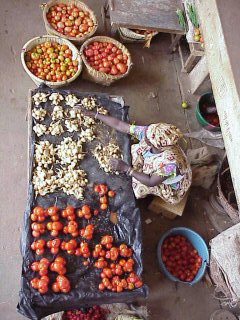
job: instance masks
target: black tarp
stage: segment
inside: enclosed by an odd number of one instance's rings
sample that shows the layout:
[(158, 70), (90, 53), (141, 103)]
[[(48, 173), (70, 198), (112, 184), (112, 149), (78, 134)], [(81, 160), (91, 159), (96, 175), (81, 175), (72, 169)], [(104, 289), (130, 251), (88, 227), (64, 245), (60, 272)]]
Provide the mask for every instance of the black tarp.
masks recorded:
[[(54, 293), (50, 290), (44, 295), (39, 294), (37, 290), (31, 288), (29, 284), (31, 279), (38, 275), (31, 270), (30, 266), (32, 262), (41, 258), (31, 250), (30, 246), (34, 239), (31, 234), (29, 216), (32, 207), (36, 205), (47, 207), (56, 204), (61, 209), (72, 204), (76, 209), (85, 203), (97, 208), (98, 200), (92, 189), (93, 183), (106, 183), (109, 187), (117, 192), (116, 197), (110, 201), (110, 210), (118, 213), (118, 224), (114, 225), (109, 219), (110, 211), (105, 211), (87, 221), (83, 219), (78, 219), (79, 224), (83, 227), (89, 223), (95, 224), (94, 238), (91, 242), (90, 248), (100, 241), (101, 235), (111, 233), (114, 237), (116, 244), (125, 243), (132, 247), (134, 251), (135, 266), (134, 270), (140, 277), (142, 272), (141, 245), (141, 226), (140, 213), (137, 207), (131, 185), (131, 179), (125, 175), (107, 174), (99, 168), (97, 161), (93, 158), (90, 151), (98, 141), (85, 144), (87, 153), (79, 165), (88, 173), (89, 184), (85, 192), (85, 200), (79, 201), (73, 196), (69, 196), (61, 192), (57, 192), (43, 196), (35, 197), (31, 180), (33, 162), (34, 142), (48, 138), (51, 143), (59, 143), (63, 136), (70, 136), (77, 137), (77, 134), (64, 133), (60, 138), (46, 135), (39, 138), (31, 131), (29, 147), (30, 169), (27, 204), (24, 215), (24, 222), (21, 243), (21, 250), (23, 258), (20, 297), (20, 301), (17, 307), (18, 312), (31, 319), (40, 319), (48, 315), (59, 311), (78, 308), (82, 305), (88, 305), (119, 302), (128, 303), (147, 295), (147, 288), (144, 284), (141, 288), (130, 291), (126, 290), (120, 293), (108, 291), (98, 291), (98, 285), (101, 281), (100, 274), (101, 270), (94, 268), (92, 259), (89, 266), (85, 267), (81, 264), (82, 258), (69, 255), (61, 251), (58, 255), (64, 256), (67, 260), (67, 276), (70, 280), (72, 289), (68, 294)], [(40, 92), (52, 93), (57, 91), (63, 95), (71, 93), (79, 97), (88, 96), (95, 96), (100, 104), (109, 110), (110, 114), (122, 120), (128, 120), (128, 108), (112, 101), (109, 96), (97, 93), (82, 93), (78, 91), (60, 90), (45, 88), (39, 88), (31, 91), (31, 95)], [(113, 131), (104, 126), (100, 135), (106, 142), (110, 139), (116, 139), (117, 143), (121, 146), (125, 161), (130, 162), (130, 140), (127, 135)], [(53, 108), (49, 101), (42, 104), (50, 113)], [(54, 256), (49, 253), (49, 249), (45, 249), (44, 256), (53, 260)], [(55, 281), (56, 273), (48, 272), (51, 282)], [(59, 237), (65, 240), (72, 237), (60, 233)], [(50, 233), (40, 236), (46, 240), (51, 239)], [(50, 119), (48, 115), (43, 123), (49, 124)], [(32, 125), (30, 122), (30, 130)]]

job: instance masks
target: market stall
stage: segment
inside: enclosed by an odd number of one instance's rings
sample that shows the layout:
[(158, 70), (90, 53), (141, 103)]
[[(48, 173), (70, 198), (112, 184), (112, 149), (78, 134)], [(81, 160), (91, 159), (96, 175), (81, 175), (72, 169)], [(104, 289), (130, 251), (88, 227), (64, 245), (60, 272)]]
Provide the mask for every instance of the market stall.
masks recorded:
[[(30, 91), (28, 112), (29, 132), (29, 176), (28, 199), (24, 217), (24, 223), (21, 246), (23, 258), (22, 281), (18, 311), (29, 318), (38, 319), (55, 312), (77, 308), (81, 305), (89, 305), (106, 303), (135, 301), (137, 297), (146, 296), (147, 290), (140, 279), (142, 271), (141, 248), (141, 229), (140, 214), (135, 202), (131, 185), (131, 181), (128, 177), (109, 172), (110, 168), (106, 167), (96, 153), (101, 143), (106, 150), (109, 143), (119, 147), (120, 152), (113, 151), (112, 156), (122, 156), (126, 161), (130, 162), (129, 145), (129, 138), (121, 133), (111, 132), (102, 124), (81, 115), (81, 110), (74, 106), (80, 103), (82, 108), (94, 108), (100, 112), (107, 112), (122, 120), (128, 120), (128, 111), (120, 97), (111, 97), (106, 95), (64, 90), (55, 90), (44, 87)], [(103, 268), (110, 268), (110, 264), (116, 264), (107, 272), (112, 272), (119, 286), (109, 282), (107, 277), (108, 286), (103, 286)], [(67, 277), (69, 286), (63, 288), (56, 283), (56, 275)], [(65, 268), (63, 274), (53, 267), (60, 255)], [(42, 258), (47, 259), (46, 273), (42, 273), (39, 264)], [(49, 278), (44, 290), (39, 283), (43, 275)], [(73, 154), (65, 146), (73, 145), (78, 151)], [(69, 249), (65, 243), (75, 242), (75, 247)], [(102, 246), (101, 257), (96, 252), (98, 246)], [(125, 267), (127, 259), (131, 259), (130, 267)], [(45, 243), (39, 247), (37, 243), (39, 239)], [(71, 231), (70, 226), (75, 222), (75, 230)], [(71, 182), (76, 173), (78, 181)], [(104, 236), (111, 240), (104, 243)], [(58, 246), (53, 245), (52, 241), (58, 242)], [(84, 246), (87, 251), (80, 251)], [(70, 217), (65, 213), (71, 211)], [(54, 223), (60, 227), (53, 228)], [(111, 256), (115, 249), (115, 257)], [(89, 212), (83, 212), (87, 207)], [(34, 227), (41, 224), (39, 228)]]

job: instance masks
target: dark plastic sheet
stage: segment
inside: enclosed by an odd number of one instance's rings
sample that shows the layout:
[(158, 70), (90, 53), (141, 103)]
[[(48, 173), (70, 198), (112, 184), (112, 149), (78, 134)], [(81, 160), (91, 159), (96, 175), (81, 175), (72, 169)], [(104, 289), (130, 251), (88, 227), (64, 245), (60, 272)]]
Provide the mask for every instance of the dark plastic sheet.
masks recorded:
[[(120, 293), (116, 293), (109, 291), (102, 292), (97, 289), (100, 282), (100, 270), (93, 267), (93, 259), (88, 267), (85, 267), (81, 264), (82, 258), (69, 255), (64, 252), (60, 251), (58, 255), (64, 256), (67, 260), (67, 276), (70, 280), (72, 289), (68, 294), (58, 293), (54, 293), (50, 290), (44, 295), (39, 294), (38, 291), (30, 287), (29, 282), (35, 276), (39, 276), (30, 269), (31, 262), (41, 259), (29, 248), (33, 240), (31, 233), (29, 216), (32, 206), (39, 205), (46, 207), (56, 204), (60, 209), (66, 207), (67, 204), (72, 205), (76, 208), (86, 203), (96, 208), (98, 200), (92, 189), (93, 183), (105, 183), (112, 189), (117, 191), (117, 195), (110, 203), (110, 207), (111, 211), (118, 212), (118, 225), (112, 224), (109, 219), (110, 210), (86, 221), (85, 219), (78, 219), (79, 224), (84, 227), (89, 223), (95, 224), (94, 240), (91, 240), (91, 248), (100, 241), (101, 235), (111, 233), (114, 237), (116, 244), (125, 243), (131, 246), (134, 251), (135, 266), (134, 270), (140, 277), (142, 272), (141, 245), (141, 223), (139, 210), (136, 206), (135, 200), (131, 185), (131, 179), (125, 175), (106, 174), (100, 169), (96, 160), (88, 152), (79, 166), (88, 173), (89, 185), (86, 189), (84, 201), (79, 201), (73, 196), (69, 196), (61, 192), (57, 192), (43, 196), (39, 196), (35, 197), (31, 180), (33, 160), (34, 142), (46, 138), (53, 143), (59, 143), (64, 137), (43, 136), (39, 138), (32, 132), (29, 145), (30, 151), (29, 156), (30, 174), (27, 203), (24, 215), (24, 223), (21, 241), (21, 250), (23, 258), (20, 297), (20, 301), (17, 307), (18, 312), (30, 319), (40, 319), (50, 314), (64, 310), (78, 308), (82, 305), (88, 305), (119, 302), (129, 303), (140, 297), (146, 297), (148, 289), (145, 285), (132, 291), (124, 291)], [(97, 93), (89, 93), (89, 95), (97, 97), (101, 105), (108, 109), (110, 114), (120, 119), (124, 120), (128, 120), (128, 108), (112, 101), (109, 96)], [(107, 142), (109, 138), (114, 136), (122, 149), (125, 161), (130, 162), (130, 140), (127, 135), (119, 133), (114, 134), (105, 127), (103, 134), (101, 134)], [(54, 90), (45, 87), (30, 91), (32, 96), (37, 92), (59, 92), (64, 95), (71, 93), (79, 97), (88, 95), (88, 93), (82, 93), (78, 91), (60, 90)], [(53, 260), (53, 255), (49, 254), (49, 249), (45, 249), (44, 256)], [(50, 280), (51, 284), (56, 277), (56, 273), (49, 272)], [(43, 104), (49, 111), (53, 108), (48, 101)], [(87, 143), (87, 150), (91, 149), (96, 142)], [(59, 238), (69, 239), (72, 237), (60, 234)], [(51, 236), (43, 234), (42, 237), (47, 241)], [(65, 133), (63, 136), (73, 136), (73, 134)], [(49, 122), (50, 118), (47, 118), (45, 123)]]

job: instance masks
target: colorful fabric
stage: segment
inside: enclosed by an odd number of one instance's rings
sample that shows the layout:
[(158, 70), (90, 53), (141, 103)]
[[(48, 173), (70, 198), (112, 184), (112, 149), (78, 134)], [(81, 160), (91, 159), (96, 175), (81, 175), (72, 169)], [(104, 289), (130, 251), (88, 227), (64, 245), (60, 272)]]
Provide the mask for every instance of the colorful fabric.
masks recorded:
[(150, 142), (153, 146), (159, 149), (162, 147), (168, 146), (175, 145), (178, 141), (183, 135), (181, 131), (175, 126), (170, 124), (162, 123), (156, 123), (158, 124), (153, 124), (149, 125), (146, 131), (146, 136)]
[[(157, 154), (151, 152), (151, 147), (147, 145), (144, 138), (146, 133), (146, 127), (135, 126), (132, 130), (134, 136), (140, 140), (140, 142), (131, 146), (132, 160), (132, 164), (135, 170), (150, 175), (155, 175), (166, 176), (166, 179), (159, 186), (151, 187), (146, 186), (134, 178), (133, 177), (132, 184), (136, 198), (143, 198), (150, 194), (152, 194), (160, 197), (165, 201), (171, 204), (179, 203), (185, 195), (191, 185), (192, 175), (191, 168), (183, 151), (178, 145), (167, 146), (163, 148), (163, 151)], [(166, 181), (171, 181), (172, 177), (175, 182), (170, 184)]]
[[(169, 163), (164, 165), (162, 164), (159, 169), (159, 170), (156, 171), (156, 174), (163, 177), (167, 177), (169, 178), (161, 182), (165, 184), (167, 180), (170, 181), (171, 177), (173, 180), (173, 178), (182, 177), (176, 181), (180, 181), (182, 178), (183, 177), (179, 175), (178, 177), (177, 172), (177, 168), (176, 164), (172, 163)], [(177, 190), (179, 187), (179, 183), (177, 182), (178, 183), (172, 182), (174, 183), (169, 183), (173, 189)]]
[(131, 125), (130, 126), (130, 134), (134, 137), (140, 141), (141, 140), (145, 137), (145, 134), (148, 127), (146, 126), (137, 126), (133, 124)]

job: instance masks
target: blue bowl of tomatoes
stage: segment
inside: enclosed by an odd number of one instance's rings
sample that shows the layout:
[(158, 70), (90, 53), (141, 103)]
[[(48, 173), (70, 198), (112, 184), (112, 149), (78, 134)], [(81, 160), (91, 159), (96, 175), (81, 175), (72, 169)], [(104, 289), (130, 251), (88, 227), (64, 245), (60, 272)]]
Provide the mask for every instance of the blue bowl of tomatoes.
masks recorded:
[(158, 243), (157, 250), (157, 256), (160, 268), (163, 274), (170, 280), (176, 282), (180, 282), (192, 285), (200, 281), (204, 274), (208, 263), (209, 263), (209, 252), (206, 243), (200, 235), (191, 229), (183, 227), (176, 227), (178, 228), (173, 228), (166, 232), (161, 238)]

